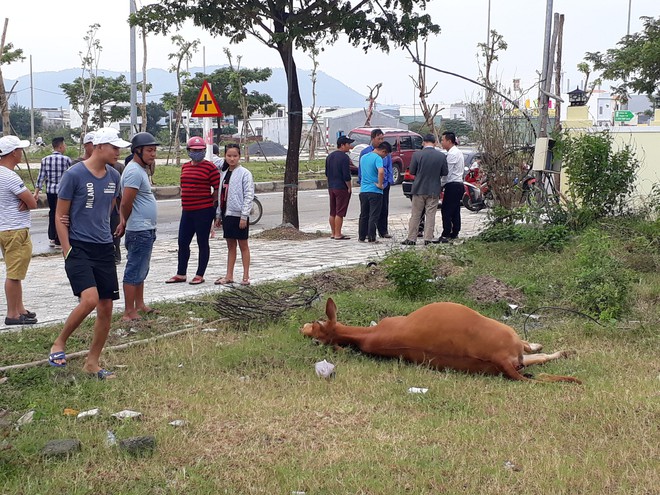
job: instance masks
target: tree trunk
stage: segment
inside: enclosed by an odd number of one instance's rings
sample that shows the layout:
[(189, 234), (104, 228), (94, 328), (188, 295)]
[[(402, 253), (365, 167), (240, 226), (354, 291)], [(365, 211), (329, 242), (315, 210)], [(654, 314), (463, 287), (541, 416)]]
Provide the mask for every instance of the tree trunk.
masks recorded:
[[(10, 113), (7, 93), (6, 92), (2, 72), (0, 66), (0, 111), (2, 115), (2, 119), (3, 135), (7, 135), (11, 134), (10, 125)], [(0, 43), (0, 57), (1, 59), (4, 49), (8, 22), (8, 18), (5, 18), (4, 26)]]
[(293, 55), (293, 46), (289, 43), (280, 43), (278, 49), (287, 75), (288, 93), (288, 146), (284, 178), (283, 211), (282, 222), (292, 224), (297, 230), (299, 226), (298, 199), (299, 168), (299, 154), (302, 137), (302, 125), (303, 121), (302, 112), (302, 104), (297, 74), (297, 70)]

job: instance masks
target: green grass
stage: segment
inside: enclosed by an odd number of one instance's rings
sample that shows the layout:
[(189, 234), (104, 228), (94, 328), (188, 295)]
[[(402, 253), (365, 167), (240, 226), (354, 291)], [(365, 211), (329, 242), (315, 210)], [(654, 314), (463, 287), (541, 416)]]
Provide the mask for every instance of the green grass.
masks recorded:
[[(652, 494), (660, 484), (657, 467), (660, 409), (657, 391), (657, 368), (660, 274), (639, 271), (628, 318), (603, 327), (565, 313), (542, 313), (548, 317), (528, 327), (533, 341), (543, 343), (547, 351), (574, 349), (577, 356), (529, 370), (577, 376), (584, 384), (530, 384), (489, 377), (437, 371), (395, 360), (376, 359), (351, 351), (315, 345), (298, 332), (303, 323), (323, 317), (323, 304), (290, 313), (278, 323), (219, 326), (210, 304), (160, 304), (161, 316), (140, 327), (136, 339), (191, 325), (219, 328), (211, 333), (196, 331), (125, 350), (104, 352), (104, 360), (111, 366), (121, 365), (118, 379), (102, 383), (79, 375), (80, 360), (72, 360), (66, 372), (45, 367), (7, 373), (10, 381), (0, 385), (0, 407), (11, 410), (13, 420), (28, 409), (36, 409), (36, 421), (8, 437), (14, 448), (0, 453), (0, 485), (3, 493), (157, 493), (289, 493), (300, 490), (310, 494), (368, 493), (373, 494), (427, 493), (542, 494)], [(560, 288), (580, 239), (575, 238), (562, 253), (540, 254), (510, 243), (469, 242), (459, 247), (437, 247), (438, 253), (449, 255), (458, 268), (426, 299), (412, 301), (399, 297), (389, 284), (366, 285), (374, 273), (365, 268), (345, 269), (342, 274), (352, 276), (360, 288), (350, 291), (326, 290), (337, 302), (340, 322), (362, 325), (389, 315), (405, 314), (433, 300), (461, 301), (497, 319), (505, 315), (505, 303), (475, 304), (464, 291), (478, 275), (488, 274), (524, 290), (526, 312), (538, 305), (570, 306), (571, 301)], [(0, 335), (3, 364), (42, 358), (59, 327)], [(154, 456), (133, 459), (105, 446), (106, 429), (112, 429), (119, 438), (153, 433), (159, 442)], [(84, 450), (68, 461), (44, 461), (38, 454), (47, 439), (79, 438)], [(101, 407), (102, 417), (78, 422), (61, 414), (66, 406), (80, 410)], [(324, 358), (337, 365), (337, 377), (331, 381), (316, 379), (313, 364)], [(143, 412), (143, 421), (114, 423), (108, 414), (127, 408)], [(69, 351), (86, 348), (90, 331), (88, 327), (75, 333)], [(429, 387), (427, 395), (407, 394), (410, 386)], [(167, 424), (174, 419), (185, 419), (189, 425), (176, 429)], [(521, 331), (522, 318), (513, 318), (507, 322)], [(520, 470), (505, 469), (507, 460)], [(112, 344), (124, 341), (113, 335)]]

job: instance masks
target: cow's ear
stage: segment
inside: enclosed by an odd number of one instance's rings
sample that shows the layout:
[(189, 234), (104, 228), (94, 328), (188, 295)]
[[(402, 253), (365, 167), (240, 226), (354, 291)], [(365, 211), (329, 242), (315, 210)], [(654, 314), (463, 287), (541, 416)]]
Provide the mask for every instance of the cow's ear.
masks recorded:
[(328, 318), (328, 321), (336, 321), (336, 318), (337, 308), (332, 298), (328, 298), (326, 305), (326, 314)]

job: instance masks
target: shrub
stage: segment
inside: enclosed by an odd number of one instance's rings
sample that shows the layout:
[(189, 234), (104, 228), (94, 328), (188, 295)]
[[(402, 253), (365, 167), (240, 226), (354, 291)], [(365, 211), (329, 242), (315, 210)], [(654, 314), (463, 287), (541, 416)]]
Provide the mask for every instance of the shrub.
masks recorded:
[(582, 208), (592, 211), (596, 218), (620, 214), (626, 211), (633, 188), (639, 163), (631, 146), (626, 145), (617, 150), (613, 150), (613, 139), (608, 132), (590, 133), (575, 135), (564, 132), (555, 146), (556, 156), (561, 159), (569, 181), (569, 188), (572, 198), (578, 202)]
[(413, 299), (427, 297), (433, 290), (433, 268), (430, 261), (416, 250), (412, 249), (396, 250), (389, 253), (382, 262), (386, 272), (386, 277), (394, 284), (397, 294)]
[(630, 303), (629, 296), (632, 285), (632, 276), (611, 253), (611, 245), (607, 236), (603, 233), (596, 230), (589, 230), (585, 234), (579, 247), (574, 261), (573, 278), (567, 281), (567, 299), (574, 301), (577, 308), (605, 321), (619, 318), (628, 311)]

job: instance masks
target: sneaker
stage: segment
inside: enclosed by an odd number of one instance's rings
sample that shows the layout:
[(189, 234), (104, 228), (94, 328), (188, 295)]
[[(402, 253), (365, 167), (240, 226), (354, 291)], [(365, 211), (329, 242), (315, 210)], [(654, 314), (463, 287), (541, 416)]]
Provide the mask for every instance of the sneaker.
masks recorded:
[(434, 243), (434, 241), (429, 240), (425, 240), (424, 243), (425, 246), (429, 245)]
[(408, 239), (405, 240), (400, 243), (403, 245), (411, 246), (412, 245), (416, 245), (416, 242)]
[(449, 243), (449, 239), (445, 237), (440, 237), (440, 238), (434, 241), (431, 241), (435, 244), (443, 243)]
[(55, 247), (56, 244), (54, 240), (50, 239), (49, 240), (49, 247)]
[(388, 233), (386, 233), (382, 235), (379, 236), (382, 238), (392, 238), (392, 235)]
[(375, 239), (370, 239), (369, 238), (368, 243), (379, 243), (381, 242)]

